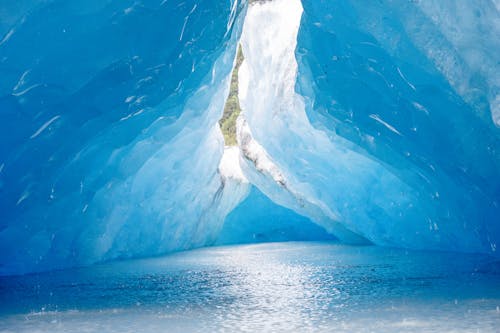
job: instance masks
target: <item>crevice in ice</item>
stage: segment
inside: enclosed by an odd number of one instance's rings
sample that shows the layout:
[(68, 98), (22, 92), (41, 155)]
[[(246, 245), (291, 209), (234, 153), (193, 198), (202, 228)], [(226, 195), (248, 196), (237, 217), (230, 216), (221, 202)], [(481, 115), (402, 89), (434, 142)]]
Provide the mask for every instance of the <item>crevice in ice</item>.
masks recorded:
[[(245, 66), (244, 53), (240, 45), (233, 70), (229, 95), (225, 107), (223, 117), (219, 123), (225, 139), (225, 150), (218, 169), (221, 176), (223, 188), (228, 183), (240, 189), (241, 203), (245, 199), (253, 202), (254, 198), (248, 198), (248, 194), (259, 192), (280, 209), (290, 209), (290, 214), (302, 217), (297, 220), (311, 221), (326, 229), (327, 232), (347, 242), (366, 243), (365, 239), (349, 231), (334, 221), (336, 214), (320, 202), (314, 204), (303, 194), (289, 187), (288, 181), (278, 165), (273, 160), (266, 150), (254, 137), (245, 115), (250, 114), (241, 109), (240, 99), (245, 97), (249, 89), (259, 94), (269, 86), (256, 85), (248, 86), (248, 70)], [(262, 6), (265, 10), (270, 1), (255, 1), (250, 4), (250, 8)], [(301, 15), (295, 15), (291, 19), (297, 26)], [(258, 45), (249, 45), (259, 51), (269, 52)], [(267, 223), (270, 231), (274, 228), (272, 218)], [(250, 218), (244, 218), (241, 224), (249, 223)], [(307, 224), (312, 222), (304, 222), (304, 228), (308, 229)], [(276, 26), (268, 26), (270, 30), (276, 29)], [(293, 44), (288, 51), (293, 53)], [(272, 70), (282, 71), (281, 67)], [(268, 133), (271, 138), (273, 133)], [(293, 221), (296, 217), (290, 217)], [(258, 210), (261, 207), (254, 207)], [(286, 113), (286, 109), (281, 110)]]
[(229, 94), (224, 107), (223, 115), (219, 121), (219, 125), (224, 136), (225, 146), (237, 146), (236, 133), (236, 121), (241, 111), (238, 94), (239, 89), (238, 86), (238, 75), (239, 69), (244, 58), (241, 48), (241, 45), (239, 45), (234, 65), (231, 76), (231, 80), (229, 90)]
[[(295, 43), (290, 38), (295, 39), (300, 21), (301, 11), (300, 1), (287, 2), (279, 1), (256, 1), (251, 4), (244, 25), (241, 42), (244, 55), (248, 51), (250, 59), (242, 59), (236, 76), (238, 80), (237, 91), (241, 110), (236, 123), (236, 134), (238, 147), (234, 147), (233, 152), (239, 151), (239, 160), (232, 158), (234, 169), (242, 170), (237, 175), (243, 174), (245, 179), (278, 206), (285, 207), (323, 227), (331, 234), (346, 242), (355, 243), (367, 243), (365, 238), (349, 230), (337, 222), (339, 218), (338, 214), (322, 202), (310, 196), (303, 188), (310, 187), (306, 184), (299, 185), (288, 177), (273, 157), (254, 135), (253, 130), (259, 131), (264, 141), (268, 139), (279, 139), (278, 134), (290, 130), (280, 117), (284, 117), (291, 125), (300, 123), (309, 124), (304, 111), (298, 113), (293, 110), (297, 107), (294, 87), (296, 68), (287, 63), (290, 57), (294, 57)], [(261, 31), (253, 31), (256, 25), (275, 38), (267, 43), (266, 34)], [(259, 61), (270, 57), (274, 60), (271, 64)], [(227, 170), (227, 163), (222, 163), (218, 170)], [(248, 94), (253, 94), (257, 99), (248, 99)], [(252, 74), (259, 77), (250, 82)], [(235, 173), (226, 171), (222, 173), (233, 174)], [(275, 101), (269, 96), (276, 96)], [(306, 124), (302, 129), (308, 129)], [(229, 161), (229, 157), (222, 160)]]

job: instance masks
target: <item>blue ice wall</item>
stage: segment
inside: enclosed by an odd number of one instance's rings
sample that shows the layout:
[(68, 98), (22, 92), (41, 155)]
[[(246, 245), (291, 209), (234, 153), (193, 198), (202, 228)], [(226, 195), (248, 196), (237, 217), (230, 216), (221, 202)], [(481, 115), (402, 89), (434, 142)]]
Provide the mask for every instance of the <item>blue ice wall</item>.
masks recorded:
[[(237, 1), (87, 0), (20, 0), (0, 3), (0, 274), (12, 274), (89, 264), (113, 259), (154, 255), (208, 244), (246, 242), (261, 234), (261, 240), (327, 237), (298, 214), (274, 204), (255, 189), (228, 218), (219, 236), (225, 216), (245, 196), (248, 184), (236, 179), (225, 181), (219, 168), (224, 142), (217, 125), (228, 93), (230, 74), (247, 4)], [(254, 4), (260, 8), (248, 31), (264, 31), (259, 35), (249, 33), (243, 42), (247, 58), (246, 62), (247, 98), (240, 98), (255, 141), (245, 148), (246, 178), (279, 204), (303, 213), (330, 232), (342, 232), (383, 245), (499, 254), (500, 234), (500, 35), (498, 0), (459, 1), (445, 0), (416, 1), (306, 0), (287, 7), (284, 0)], [(285, 15), (303, 6), (300, 28)], [(285, 30), (299, 28), (298, 36)], [(283, 36), (294, 37), (281, 44)], [(270, 12), (263, 7), (272, 3)]]
[(252, 186), (248, 195), (244, 201), (239, 205), (226, 217), (223, 228), (217, 238), (216, 245), (236, 244), (262, 242), (296, 241), (321, 240), (337, 240), (334, 236), (329, 234), (321, 227), (315, 224), (309, 219), (298, 214), (291, 210), (278, 205), (272, 201), (261, 192), (256, 187)]
[(215, 125), (221, 114), (246, 4), (234, 1), (213, 1), (109, 0), (27, 1), (0, 3), (0, 273), (15, 273), (83, 264), (123, 257), (148, 255), (205, 244), (204, 234), (195, 238), (198, 222), (213, 200), (210, 196), (218, 189), (217, 165), (222, 153), (222, 138)]
[[(338, 135), (350, 141), (349, 148), (368, 157), (391, 172), (408, 185), (417, 196), (421, 214), (414, 216), (409, 215), (394, 224), (386, 215), (387, 210), (376, 203), (385, 196), (385, 190), (373, 193), (372, 198), (357, 205), (369, 208), (372, 224), (379, 224), (381, 233), (359, 224), (356, 229), (375, 242), (422, 248), (435, 248), (496, 253), (500, 238), (500, 77), (500, 36), (498, 4), (490, 0), (470, 1), (357, 1), (327, 1), (303, 0), (304, 8), (296, 52), (299, 69), (297, 91), (305, 97), (308, 116), (315, 127), (333, 135)], [(374, 185), (367, 183), (365, 189)]]

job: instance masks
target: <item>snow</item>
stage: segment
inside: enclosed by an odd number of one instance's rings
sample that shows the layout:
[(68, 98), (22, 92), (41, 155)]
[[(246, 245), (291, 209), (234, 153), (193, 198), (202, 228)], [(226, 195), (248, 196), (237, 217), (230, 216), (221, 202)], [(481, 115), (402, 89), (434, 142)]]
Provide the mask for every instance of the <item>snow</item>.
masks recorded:
[(222, 179), (234, 179), (240, 182), (244, 183), (248, 183), (248, 181), (243, 173), (239, 162), (240, 156), (240, 150), (239, 146), (229, 146), (224, 148), (224, 152), (219, 165), (219, 169)]

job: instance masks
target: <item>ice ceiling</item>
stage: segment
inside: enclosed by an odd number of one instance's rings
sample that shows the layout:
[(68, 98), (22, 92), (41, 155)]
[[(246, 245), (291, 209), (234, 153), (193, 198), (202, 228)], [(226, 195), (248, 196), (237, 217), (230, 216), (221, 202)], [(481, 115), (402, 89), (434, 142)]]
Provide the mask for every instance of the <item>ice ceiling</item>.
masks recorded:
[[(495, 0), (462, 1), (448, 0), (407, 1), (313, 0), (256, 1), (250, 5), (242, 1), (104, 0), (24, 0), (0, 3), (0, 274), (15, 274), (95, 263), (115, 259), (155, 255), (200, 246), (264, 240), (315, 239), (335, 238), (350, 243), (499, 254), (500, 237), (500, 3)], [(226, 147), (218, 125), (229, 90), (230, 77), (239, 42), (246, 57), (239, 71), (239, 95), (242, 111), (237, 123), (238, 147)]]

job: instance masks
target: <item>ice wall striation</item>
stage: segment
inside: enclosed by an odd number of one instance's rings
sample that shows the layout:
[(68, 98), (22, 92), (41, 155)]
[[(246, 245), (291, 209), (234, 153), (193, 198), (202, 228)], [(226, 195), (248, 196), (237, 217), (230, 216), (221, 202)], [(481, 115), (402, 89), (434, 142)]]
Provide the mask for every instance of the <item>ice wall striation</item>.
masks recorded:
[[(498, 1), (430, 1), (289, 0), (253, 1), (243, 24), (247, 3), (239, 1), (89, 0), (21, 0), (0, 5), (0, 265), (0, 274), (16, 274), (92, 263), (121, 258), (153, 255), (215, 243), (224, 244), (258, 240), (329, 239), (333, 236), (345, 242), (500, 254), (500, 211), (500, 18)], [(240, 33), (244, 58), (239, 73), (239, 96), (242, 112), (237, 123), (238, 146), (226, 149), (217, 123), (222, 114)]]
[(1, 6), (0, 73), (0, 274), (11, 274), (86, 264), (117, 258), (151, 255), (203, 245), (214, 241), (226, 214), (242, 199), (228, 192), (218, 167), (223, 151), (223, 139), (216, 122), (221, 116), (246, 5), (238, 1), (164, 1), (158, 0), (90, 1), (52, 1), (23, 1)]
[[(306, 110), (314, 126), (333, 136), (343, 137), (355, 146), (350, 149), (357, 151), (383, 166), (399, 179), (406, 183), (415, 194), (417, 201), (411, 201), (412, 207), (419, 207), (418, 213), (408, 217), (408, 208), (401, 206), (402, 218), (385, 218), (386, 209), (373, 211), (370, 224), (387, 225), (389, 220), (395, 223), (384, 236), (365, 229), (367, 237), (396, 243), (419, 248), (438, 248), (495, 253), (500, 239), (500, 131), (498, 122), (500, 85), (498, 54), (500, 50), (500, 14), (491, 1), (381, 1), (368, 3), (361, 1), (311, 1), (305, 0), (296, 54), (299, 64), (298, 90), (306, 97)], [(384, 187), (373, 193), (375, 198), (387, 199)], [(370, 206), (381, 208), (369, 199)]]
[(244, 59), (240, 72), (240, 99), (243, 110), (240, 133), (251, 131), (251, 138), (260, 146), (250, 151), (263, 151), (272, 164), (266, 177), (259, 170), (259, 159), (245, 153), (247, 176), (260, 190), (274, 200), (307, 216), (343, 240), (354, 241), (356, 234), (378, 244), (415, 248), (497, 253), (497, 245), (500, 241), (500, 130), (498, 126), (499, 62), (499, 13), (492, 2), (440, 1), (415, 2), (401, 1), (320, 1), (277, 0), (250, 6), (242, 36)]

